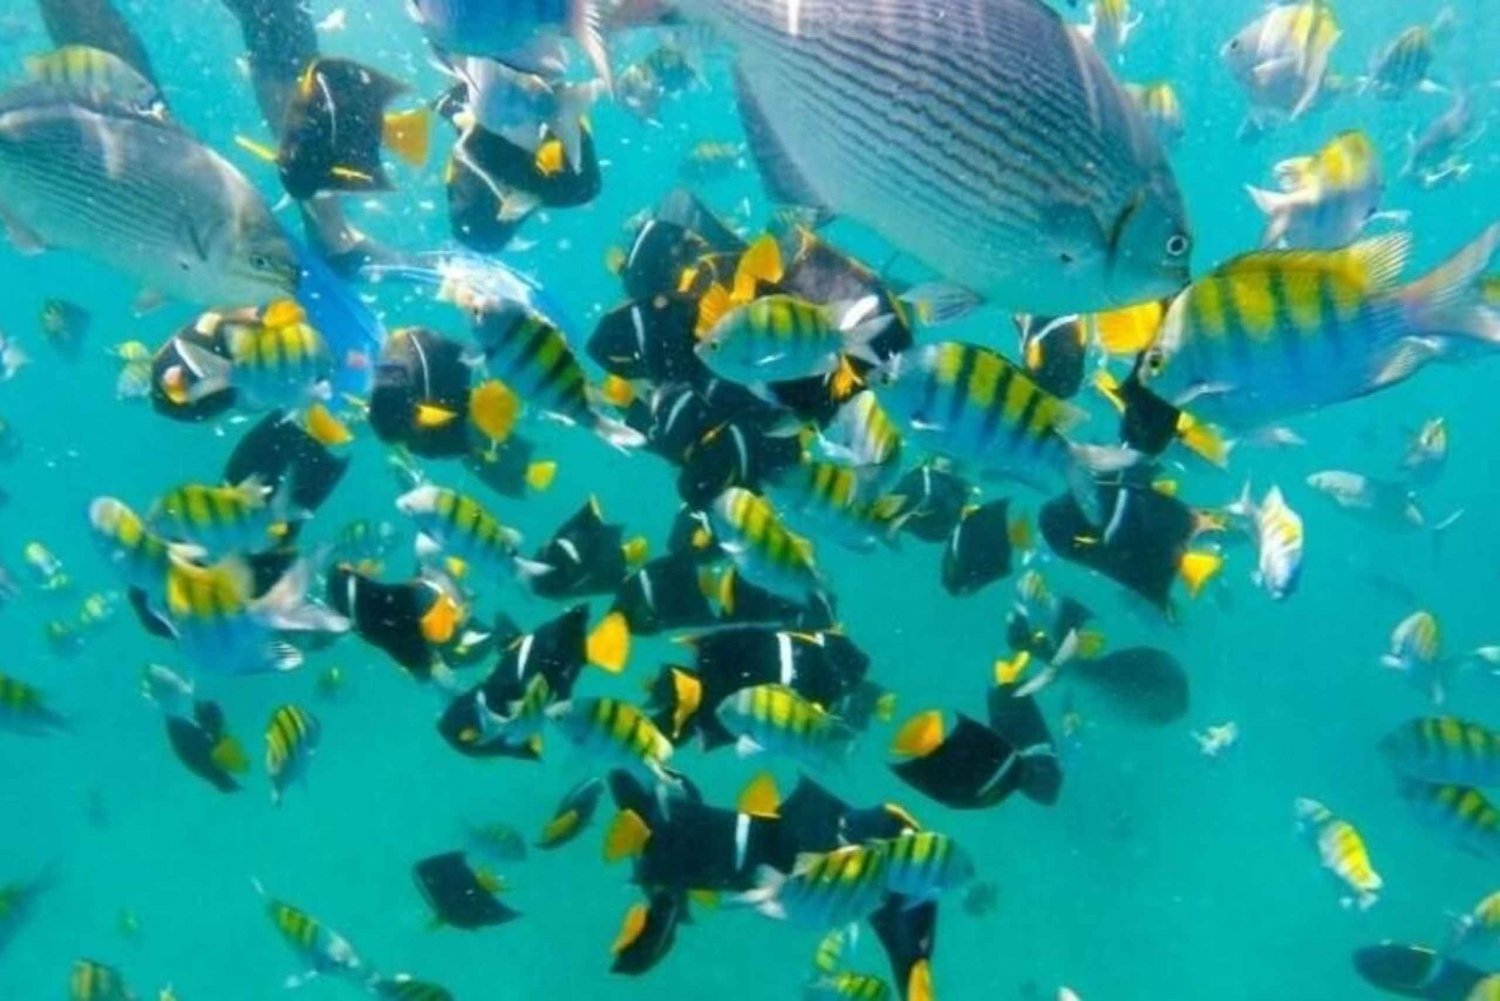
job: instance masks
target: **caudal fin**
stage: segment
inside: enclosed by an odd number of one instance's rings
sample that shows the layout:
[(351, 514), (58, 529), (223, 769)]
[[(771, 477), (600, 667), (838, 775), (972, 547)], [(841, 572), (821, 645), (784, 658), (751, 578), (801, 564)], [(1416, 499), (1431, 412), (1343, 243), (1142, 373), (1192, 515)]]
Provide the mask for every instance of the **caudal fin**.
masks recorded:
[(1500, 223), (1493, 223), (1476, 239), (1432, 271), (1400, 289), (1399, 296), (1408, 312), (1413, 332), (1422, 337), (1437, 338), (1449, 350), (1475, 345), (1500, 347), (1500, 304), (1487, 294), (1485, 277), (1497, 267), (1497, 255), (1500, 251)]

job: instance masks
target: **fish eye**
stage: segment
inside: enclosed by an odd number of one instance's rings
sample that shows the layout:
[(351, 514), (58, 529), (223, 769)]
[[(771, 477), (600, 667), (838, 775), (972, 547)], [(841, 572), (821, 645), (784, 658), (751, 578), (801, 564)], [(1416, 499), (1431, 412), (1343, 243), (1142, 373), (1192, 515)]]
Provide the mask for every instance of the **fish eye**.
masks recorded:
[(1180, 233), (1174, 233), (1167, 239), (1165, 247), (1166, 252), (1169, 257), (1178, 258), (1186, 255), (1191, 246), (1191, 240), (1187, 235)]
[(270, 259), (267, 255), (260, 253), (255, 253), (249, 256), (249, 262), (252, 268), (259, 271), (267, 271), (272, 270), (272, 263)]
[(1154, 349), (1147, 352), (1145, 359), (1145, 364), (1148, 374), (1153, 376), (1160, 375), (1165, 366), (1165, 357), (1163, 353), (1160, 349)]

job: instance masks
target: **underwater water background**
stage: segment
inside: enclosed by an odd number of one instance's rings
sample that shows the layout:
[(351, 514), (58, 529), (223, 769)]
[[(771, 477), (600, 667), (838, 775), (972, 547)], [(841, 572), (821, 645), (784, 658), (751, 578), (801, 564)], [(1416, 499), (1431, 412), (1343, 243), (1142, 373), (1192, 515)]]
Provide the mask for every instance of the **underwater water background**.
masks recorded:
[[(521, 920), (478, 933), (434, 929), (409, 874), (413, 861), (464, 844), (464, 823), (503, 820), (531, 836), (588, 767), (560, 750), (539, 764), (464, 760), (439, 741), (432, 724), (442, 704), (369, 646), (347, 637), (291, 675), (198, 679), (201, 693), (219, 700), (258, 766), (241, 795), (219, 796), (171, 759), (158, 710), (139, 695), (139, 669), (151, 660), (179, 667), (171, 647), (140, 632), (126, 611), (69, 659), (48, 648), (42, 626), (116, 581), (87, 538), (87, 502), (107, 492), (140, 509), (171, 483), (216, 478), (240, 428), (174, 424), (113, 396), (116, 365), (101, 349), (132, 337), (156, 346), (193, 313), (177, 305), (134, 318), (130, 284), (88, 260), (61, 254), (30, 258), (0, 248), (0, 324), (35, 360), (0, 389), (0, 413), (24, 439), (23, 453), (0, 469), (0, 557), (28, 586), (0, 612), (0, 669), (43, 687), (74, 732), (42, 739), (0, 733), (0, 883), (56, 865), (57, 884), (0, 955), (0, 1000), (60, 999), (72, 960), (85, 955), (117, 966), (142, 999), (171, 983), (180, 1001), (267, 1001), (299, 966), (266, 918), (251, 878), (348, 936), (372, 965), (434, 981), (467, 999), (797, 996), (819, 935), (742, 910), (698, 908), (668, 959), (641, 980), (610, 976), (608, 947), (638, 891), (598, 856), (598, 831), (502, 870)], [(925, 823), (956, 836), (999, 889), (999, 906), (982, 918), (945, 906), (933, 969), (944, 1001), (1052, 996), (1065, 983), (1088, 1001), (1148, 998), (1361, 998), (1378, 996), (1353, 975), (1350, 950), (1383, 939), (1439, 943), (1449, 918), (1500, 886), (1500, 870), (1413, 819), (1374, 747), (1384, 732), (1428, 708), (1424, 695), (1376, 663), (1396, 622), (1420, 606), (1439, 615), (1450, 651), (1500, 640), (1494, 595), (1500, 582), (1500, 470), (1495, 361), (1429, 369), (1403, 386), (1293, 422), (1306, 448), (1239, 451), (1228, 475), (1193, 469), (1183, 489), (1199, 505), (1229, 503), (1248, 477), (1260, 491), (1279, 483), (1308, 525), (1301, 591), (1275, 604), (1250, 582), (1253, 548), (1230, 549), (1222, 587), (1166, 623), (1108, 584), (1054, 559), (1045, 568), (1054, 586), (1098, 610), (1112, 649), (1143, 642), (1168, 648), (1189, 669), (1193, 702), (1186, 718), (1158, 731), (1128, 724), (1076, 693), (1087, 727), (1067, 759), (1062, 800), (1047, 810), (1015, 797), (999, 809), (961, 814), (923, 800), (883, 767), (891, 728), (875, 723), (846, 770), (823, 778), (850, 803), (903, 802)], [(1410, 210), (1416, 245), (1408, 275), (1424, 271), (1500, 216), (1500, 131), (1491, 126), (1473, 149), (1470, 180), (1428, 192), (1396, 180), (1407, 134), (1446, 108), (1446, 96), (1346, 100), (1247, 147), (1234, 138), (1245, 102), (1217, 58), (1218, 46), (1262, 8), (1258, 0), (1152, 0), (1124, 59), (1124, 80), (1171, 79), (1182, 98), (1188, 132), (1172, 156), (1195, 230), (1194, 273), (1255, 245), (1263, 222), (1242, 187), (1267, 184), (1272, 163), (1316, 148), (1342, 128), (1364, 127), (1380, 146), (1389, 182), (1384, 207)], [(1009, 583), (957, 600), (938, 588), (938, 547), (912, 544), (863, 556), (820, 546), (847, 631), (872, 658), (871, 677), (899, 694), (898, 720), (927, 707), (978, 709), (1003, 642)], [(605, 188), (594, 204), (533, 219), (505, 259), (538, 278), (566, 310), (575, 347), (622, 292), (603, 262), (630, 218), (678, 184), (677, 165), (694, 141), (742, 139), (725, 60), (713, 60), (710, 85), (665, 105), (657, 128), (603, 105), (595, 113)], [(239, 28), (217, 0), (122, 3), (149, 48), (175, 116), (277, 198), (275, 173), (234, 147), (235, 135), (268, 139), (243, 71)], [(580, 430), (537, 431), (561, 472), (549, 491), (518, 502), (486, 495), (490, 508), (538, 543), (592, 492), (610, 517), (662, 548), (676, 504), (671, 467), (651, 455), (621, 456)], [(1467, 510), (1438, 549), (1425, 533), (1388, 534), (1340, 513), (1303, 483), (1319, 468), (1392, 473), (1408, 430), (1441, 413), (1455, 442), (1444, 480), (1423, 496), (1430, 514)], [(322, 50), (377, 65), (431, 96), (442, 84), (399, 0), (355, 0), (344, 31), (322, 37)], [(1386, 887), (1371, 911), (1352, 911), (1293, 825), (1292, 800), (1318, 798), (1361, 830)], [(377, 238), (413, 250), (447, 242), (439, 157), (355, 216)], [(264, 720), (285, 701), (312, 706), (324, 730), (306, 780), (273, 809), (259, 763)], [(362, 433), (349, 476), (307, 531), (312, 547), (358, 516), (401, 523), (382, 447)], [(1405, 25), (1433, 20), (1440, 1), (1343, 0), (1334, 69), (1350, 76)], [(1500, 73), (1497, 0), (1456, 0), (1460, 30), (1438, 57), (1441, 75), (1482, 86)], [(794, 767), (681, 748), (677, 761), (719, 803), (767, 764), (790, 790)], [(50, 351), (36, 325), (42, 299), (62, 295), (94, 313), (87, 348), (75, 363)], [(19, 78), (22, 57), (47, 45), (30, 3), (0, 0), (0, 79)], [(640, 641), (622, 678), (589, 672), (584, 691), (637, 697), (659, 664), (684, 656), (671, 642)], [(697, 189), (716, 209), (761, 223), (769, 208), (751, 168)], [(1465, 717), (1500, 724), (1500, 681), (1474, 672), (1456, 683), (1448, 707)], [(463, 333), (457, 313), (377, 289), (385, 321)], [(63, 561), (75, 585), (59, 596), (35, 588), (20, 557), (26, 542), (40, 539)], [(1009, 318), (990, 308), (964, 320), (952, 335), (1015, 350)], [(1242, 742), (1218, 761), (1201, 756), (1188, 731), (1234, 719)], [(530, 628), (559, 609), (506, 586), (485, 596)], [(879, 265), (888, 253), (871, 238), (836, 223), (832, 239)], [(358, 996), (356, 986), (325, 977), (297, 990), (306, 1001)], [(335, 663), (351, 676), (338, 702), (319, 701), (315, 679)], [(888, 976), (875, 936), (864, 933), (849, 965)], [(437, 483), (483, 491), (456, 463), (427, 464)], [(1042, 696), (1055, 729), (1064, 685)], [(122, 909), (138, 916), (138, 934), (121, 934)], [(1016, 488), (1020, 508), (1034, 511), (1041, 497)]]

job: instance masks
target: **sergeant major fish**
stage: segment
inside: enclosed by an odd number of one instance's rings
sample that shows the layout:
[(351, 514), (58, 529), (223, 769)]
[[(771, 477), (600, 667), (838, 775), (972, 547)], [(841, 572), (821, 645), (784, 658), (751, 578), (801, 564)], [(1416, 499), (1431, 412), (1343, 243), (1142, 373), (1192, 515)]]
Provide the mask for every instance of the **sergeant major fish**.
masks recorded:
[(1357, 906), (1361, 911), (1373, 906), (1384, 882), (1373, 867), (1363, 838), (1351, 824), (1337, 817), (1324, 804), (1303, 797), (1295, 802), (1295, 814), (1298, 825), (1317, 849), (1323, 866), (1351, 892), (1340, 901), (1346, 907)]
[(1258, 505), (1252, 501), (1248, 484), (1239, 500), (1230, 506), (1229, 513), (1250, 519), (1254, 526), (1259, 562), (1253, 576), (1255, 583), (1266, 590), (1274, 600), (1284, 599), (1291, 594), (1299, 582), (1303, 556), (1304, 532), (1302, 519), (1286, 502), (1279, 487), (1272, 487)]
[(1081, 418), (1080, 411), (1039, 387), (1027, 373), (992, 349), (955, 342), (923, 345), (892, 360), (883, 376), (888, 385), (878, 391), (882, 403), (890, 414), (913, 429), (909, 441), (925, 443), (928, 449), (957, 461), (987, 477), (1015, 479), (1048, 494), (1071, 488), (1089, 510), (1094, 507), (1093, 473), (1115, 471), (1132, 464), (1139, 457), (1128, 450), (1072, 443), (1065, 435)]
[(284, 983), (288, 989), (297, 988), (320, 976), (333, 975), (349, 978), (353, 982), (366, 975), (366, 965), (348, 940), (309, 914), (289, 904), (269, 896), (258, 881), (252, 881), (255, 890), (262, 898), (273, 926), (306, 967), (302, 972), (288, 976)]
[(1331, 51), (1342, 34), (1331, 8), (1321, 0), (1270, 5), (1266, 11), (1232, 37), (1221, 49), (1221, 59), (1250, 99), (1250, 110), (1241, 129), (1241, 139), (1253, 139), (1279, 119), (1297, 120), (1314, 107), (1329, 89), (1328, 68)]
[[(1185, 283), (1192, 240), (1176, 181), (1154, 133), (1096, 52), (1040, 0), (800, 0), (679, 0), (682, 13), (703, 19), (736, 50), (751, 148), (773, 192), (784, 200), (822, 207), (872, 227), (890, 243), (940, 270), (946, 278), (1012, 310), (1054, 315), (1101, 309), (1169, 294)], [(882, 143), (882, 155), (870, 155), (874, 137)]]
[[(1333, 249), (1348, 245), (1377, 217), (1384, 184), (1377, 150), (1364, 131), (1344, 131), (1312, 156), (1289, 158), (1272, 169), (1280, 191), (1271, 191), (1250, 186), (1246, 187), (1257, 208), (1268, 217), (1261, 245)], [(1405, 219), (1401, 213), (1388, 213), (1388, 218)]]
[(1442, 92), (1444, 88), (1432, 79), (1430, 73), (1436, 53), (1436, 44), (1452, 32), (1456, 18), (1452, 7), (1444, 7), (1431, 26), (1423, 24), (1410, 26), (1376, 54), (1371, 63), (1370, 75), (1360, 81), (1361, 90), (1371, 90), (1381, 99), (1397, 99), (1415, 90), (1426, 92)]
[(303, 775), (309, 758), (316, 751), (321, 735), (321, 724), (311, 713), (297, 705), (289, 704), (278, 707), (272, 714), (266, 730), (266, 769), (272, 785), (271, 800), (273, 805), (279, 805), (285, 790), (292, 781)]
[(1500, 786), (1500, 733), (1473, 721), (1444, 716), (1413, 719), (1388, 733), (1378, 744), (1381, 754), (1400, 774), (1427, 782), (1483, 786)]
[(807, 605), (823, 592), (822, 581), (816, 566), (813, 547), (810, 541), (793, 533), (784, 526), (768, 501), (743, 487), (730, 487), (713, 501), (708, 514), (714, 538), (749, 582), (797, 604)]
[(785, 755), (808, 767), (819, 768), (844, 761), (852, 746), (856, 733), (847, 723), (806, 699), (794, 689), (781, 684), (762, 684), (741, 689), (720, 702), (715, 712), (717, 719), (738, 741), (737, 747), (742, 755), (766, 750)]
[(172, 344), (196, 379), (187, 396), (194, 403), (232, 387), (250, 409), (288, 408), (300, 409), (331, 396), (332, 356), (320, 332), (308, 322), (306, 311), (293, 300), (279, 299), (258, 310), (241, 310), (224, 316), (205, 314), (199, 324), (211, 321), (222, 330), (227, 358), (180, 336)]
[(1500, 224), (1496, 224), (1427, 275), (1403, 284), (1398, 283), (1412, 244), (1406, 233), (1375, 237), (1336, 251), (1265, 251), (1239, 256), (1200, 278), (1171, 304), (1157, 339), (1144, 356), (1140, 377), (1152, 391), (1200, 418), (1243, 430), (1265, 427), (1281, 419), (1368, 394), (1404, 380), (1435, 358), (1491, 350), (1500, 343), (1500, 309), (1485, 300), (1481, 282), (1500, 248)]

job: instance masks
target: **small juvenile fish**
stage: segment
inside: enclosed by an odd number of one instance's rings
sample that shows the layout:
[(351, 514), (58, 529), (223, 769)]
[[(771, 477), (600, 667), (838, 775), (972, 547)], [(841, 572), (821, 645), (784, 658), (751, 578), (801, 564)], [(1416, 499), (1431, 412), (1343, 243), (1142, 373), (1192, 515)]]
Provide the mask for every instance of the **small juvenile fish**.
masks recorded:
[(1207, 757), (1216, 758), (1236, 745), (1239, 739), (1239, 728), (1237, 723), (1231, 721), (1224, 724), (1212, 725), (1201, 732), (1195, 731), (1190, 734), (1199, 746), (1201, 752)]
[(597, 810), (598, 803), (604, 791), (604, 781), (596, 777), (586, 780), (569, 790), (561, 799), (536, 843), (537, 847), (545, 849), (556, 848), (570, 841), (587, 828)]
[(1411, 481), (1420, 485), (1427, 486), (1435, 482), (1441, 474), (1446, 464), (1450, 445), (1449, 434), (1445, 418), (1440, 416), (1425, 421), (1419, 429), (1411, 435), (1400, 463), (1401, 470)]
[(1451, 954), (1473, 956), (1486, 956), (1494, 953), (1496, 945), (1500, 945), (1500, 890), (1481, 899), (1471, 910), (1456, 916), (1450, 937), (1447, 951)]
[(1349, 471), (1326, 470), (1309, 475), (1306, 481), (1308, 485), (1334, 502), (1339, 508), (1362, 517), (1383, 528), (1399, 531), (1412, 531), (1427, 527), (1427, 521), (1415, 493), (1404, 483), (1378, 479)]
[(69, 725), (67, 719), (47, 707), (44, 695), (39, 689), (8, 675), (0, 674), (0, 729), (26, 735), (45, 735), (68, 729)]
[(87, 309), (65, 299), (49, 298), (43, 302), (40, 314), (40, 326), (43, 334), (56, 349), (67, 357), (75, 357), (91, 325), (92, 315)]
[(341, 935), (302, 910), (269, 896), (258, 882), (252, 882), (265, 903), (268, 916), (276, 930), (306, 967), (304, 972), (288, 976), (284, 982), (287, 989), (297, 988), (320, 976), (335, 975), (347, 978), (352, 982), (361, 982), (367, 968), (350, 942)]
[(1258, 566), (1252, 577), (1257, 586), (1264, 588), (1275, 601), (1289, 597), (1298, 585), (1303, 560), (1304, 532), (1302, 519), (1286, 502), (1279, 488), (1272, 486), (1258, 506), (1251, 498), (1247, 483), (1240, 499), (1227, 509), (1229, 513), (1250, 519), (1254, 527), (1258, 556)]
[(443, 987), (435, 984), (418, 980), (406, 974), (398, 974), (392, 977), (377, 976), (369, 982), (369, 990), (378, 998), (388, 1001), (454, 1001), (453, 995)]
[(1387, 100), (1399, 99), (1413, 92), (1440, 93), (1446, 89), (1432, 79), (1431, 72), (1439, 41), (1447, 37), (1454, 28), (1456, 18), (1452, 7), (1444, 7), (1432, 25), (1419, 24), (1408, 27), (1389, 43), (1377, 52), (1372, 60), (1369, 76), (1360, 80), (1361, 90), (1372, 90), (1376, 97)]
[(469, 837), (476, 850), (491, 856), (499, 861), (516, 862), (524, 860), (527, 853), (525, 840), (515, 828), (502, 822), (491, 822), (469, 827)]
[(745, 149), (743, 144), (705, 140), (694, 144), (680, 165), (679, 174), (684, 180), (692, 182), (705, 182), (723, 178), (745, 166)]
[(23, 557), (39, 586), (46, 591), (55, 591), (62, 590), (70, 586), (71, 580), (59, 559), (45, 546), (39, 541), (28, 542), (23, 551)]
[(803, 988), (802, 1001), (888, 1001), (893, 996), (889, 985), (878, 976), (850, 971), (839, 971), (825, 974), (811, 981)]
[(317, 749), (321, 736), (321, 724), (311, 713), (301, 707), (289, 704), (278, 707), (273, 713), (266, 729), (266, 770), (271, 782), (271, 800), (274, 805), (279, 805), (286, 789), (291, 782), (304, 775), (310, 759)]
[(1418, 610), (1405, 618), (1392, 630), (1388, 652), (1381, 657), (1382, 666), (1405, 673), (1412, 683), (1428, 694), (1435, 706), (1445, 702), (1447, 687), (1455, 671), (1465, 664), (1473, 662), (1491, 665), (1500, 664), (1500, 645), (1482, 645), (1456, 655), (1443, 654), (1441, 630), (1437, 619), (1430, 611)]
[(1400, 176), (1410, 179), (1426, 190), (1446, 184), (1466, 180), (1474, 165), (1463, 152), (1478, 139), (1483, 130), (1476, 115), (1473, 102), (1467, 91), (1460, 90), (1455, 93), (1452, 103), (1446, 111), (1421, 129), (1409, 132), (1407, 138), (1408, 155)]
[(1363, 839), (1355, 828), (1347, 822), (1336, 817), (1322, 803), (1302, 797), (1295, 802), (1295, 814), (1299, 827), (1317, 849), (1322, 863), (1352, 894), (1341, 899), (1344, 907), (1357, 906), (1362, 911), (1376, 904), (1383, 881), (1372, 865)]

